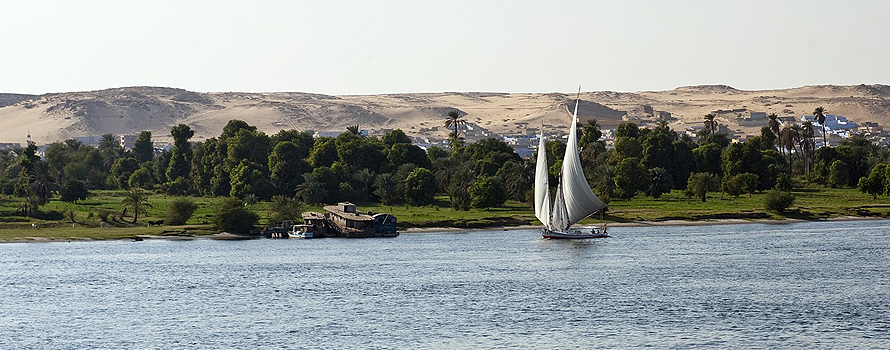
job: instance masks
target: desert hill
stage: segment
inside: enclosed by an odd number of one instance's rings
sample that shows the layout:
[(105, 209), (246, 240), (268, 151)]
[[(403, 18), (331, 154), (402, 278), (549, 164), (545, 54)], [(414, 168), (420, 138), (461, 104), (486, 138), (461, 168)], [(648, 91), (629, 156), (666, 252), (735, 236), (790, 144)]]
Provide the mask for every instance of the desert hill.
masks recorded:
[[(566, 107), (573, 107), (575, 94), (551, 93), (465, 93), (457, 92), (335, 96), (307, 93), (241, 93), (237, 92), (203, 93), (164, 87), (123, 87), (96, 91), (55, 93), (40, 95), (0, 94), (0, 142), (23, 142), (29, 131), (35, 143), (42, 144), (77, 136), (134, 133), (143, 130), (152, 130), (156, 140), (169, 141), (169, 127), (183, 122), (196, 131), (195, 141), (217, 136), (229, 119), (242, 119), (270, 134), (282, 129), (326, 131), (342, 131), (349, 125), (359, 124), (363, 129), (380, 130), (400, 128), (410, 135), (437, 139), (446, 137), (448, 131), (441, 127), (445, 114), (455, 109), (465, 114), (473, 129), (502, 134), (524, 133), (528, 129), (536, 130), (543, 124), (556, 128), (567, 126)], [(665, 119), (676, 131), (700, 124), (705, 114), (717, 111), (719, 123), (741, 133), (758, 133), (759, 126), (739, 126), (737, 118), (755, 112), (775, 113), (781, 116), (798, 116), (811, 113), (815, 107), (824, 106), (829, 113), (843, 115), (856, 122), (874, 122), (890, 126), (890, 85), (823, 85), (774, 90), (741, 90), (723, 85), (682, 86), (664, 91), (618, 92), (604, 91), (582, 92), (579, 113), (582, 119), (597, 118), (606, 129), (611, 128), (626, 119), (645, 125)]]

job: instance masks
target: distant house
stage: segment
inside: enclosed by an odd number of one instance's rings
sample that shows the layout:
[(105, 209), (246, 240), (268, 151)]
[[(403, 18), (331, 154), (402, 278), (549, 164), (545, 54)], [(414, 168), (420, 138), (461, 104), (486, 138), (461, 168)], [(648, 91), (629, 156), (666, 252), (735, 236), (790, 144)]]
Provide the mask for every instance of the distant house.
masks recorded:
[(124, 135), (120, 135), (120, 144), (122, 148), (127, 149), (131, 149), (134, 147), (136, 139), (138, 138), (138, 135), (132, 134), (122, 134)]
[(102, 139), (102, 138), (101, 134), (97, 136), (79, 136), (71, 137), (71, 139), (73, 139), (82, 143), (89, 146), (94, 146), (94, 147), (99, 145)]
[[(854, 122), (847, 120), (847, 118), (843, 116), (837, 115), (825, 115), (825, 123), (824, 125), (827, 133), (841, 133), (843, 132), (857, 129), (858, 127)], [(800, 117), (801, 122), (810, 121), (816, 125), (820, 124), (815, 120), (815, 116), (811, 115), (805, 115)]]

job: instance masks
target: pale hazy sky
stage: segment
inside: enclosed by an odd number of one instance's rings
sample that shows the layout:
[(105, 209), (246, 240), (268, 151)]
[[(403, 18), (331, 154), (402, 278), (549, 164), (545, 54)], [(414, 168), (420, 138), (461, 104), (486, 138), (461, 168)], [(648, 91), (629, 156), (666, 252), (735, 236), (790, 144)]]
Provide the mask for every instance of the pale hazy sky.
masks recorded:
[(294, 91), (339, 94), (464, 91), (535, 92), (571, 92), (581, 83), (585, 90), (633, 91), (669, 89), (684, 85), (725, 84), (744, 89), (782, 88), (816, 84), (890, 83), (890, 1), (458, 1), (3, 1), (0, 14), (0, 92), (35, 93), (91, 90), (125, 86), (171, 86), (197, 91)]

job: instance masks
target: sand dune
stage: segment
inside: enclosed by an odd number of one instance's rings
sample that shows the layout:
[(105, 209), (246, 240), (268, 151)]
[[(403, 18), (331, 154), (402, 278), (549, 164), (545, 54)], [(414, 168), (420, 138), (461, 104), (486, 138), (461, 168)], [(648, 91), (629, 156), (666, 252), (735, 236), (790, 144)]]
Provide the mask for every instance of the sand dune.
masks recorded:
[[(128, 87), (84, 92), (57, 93), (41, 95), (0, 94), (0, 142), (23, 142), (28, 131), (38, 145), (77, 136), (132, 133), (150, 129), (158, 141), (170, 141), (169, 127), (181, 123), (189, 124), (196, 132), (195, 140), (218, 136), (229, 119), (242, 119), (271, 134), (283, 129), (342, 131), (349, 125), (359, 124), (363, 129), (376, 130), (400, 128), (410, 135), (444, 139), (448, 131), (441, 127), (445, 114), (455, 109), (465, 113), (469, 122), (495, 133), (522, 133), (528, 128), (536, 130), (542, 124), (561, 126), (566, 124), (566, 106), (573, 107), (575, 94), (551, 93), (462, 93), (458, 92), (335, 96), (306, 93), (202, 93), (163, 87)], [(856, 122), (870, 121), (890, 126), (890, 85), (858, 85), (848, 86), (824, 85), (775, 90), (740, 90), (724, 85), (684, 86), (666, 91), (645, 91), (634, 93), (599, 91), (582, 93), (579, 114), (583, 119), (597, 118), (605, 128), (610, 128), (627, 119), (646, 125), (664, 119), (676, 130), (700, 124), (704, 115), (719, 110), (718, 122), (742, 133), (757, 133), (758, 126), (739, 127), (735, 120), (737, 115), (758, 112), (776, 113), (782, 116), (798, 116), (811, 113), (817, 106), (824, 106), (829, 113), (844, 115)]]

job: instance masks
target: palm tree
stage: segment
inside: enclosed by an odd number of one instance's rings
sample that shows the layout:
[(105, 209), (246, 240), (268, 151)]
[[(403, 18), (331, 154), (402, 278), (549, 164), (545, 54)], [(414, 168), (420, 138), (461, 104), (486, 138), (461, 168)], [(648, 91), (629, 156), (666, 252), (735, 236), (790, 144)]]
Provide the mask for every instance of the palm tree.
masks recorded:
[(793, 126), (787, 125), (782, 129), (780, 137), (783, 149), (787, 149), (789, 162), (789, 174), (793, 174), (792, 152), (797, 141), (799, 137), (797, 130)]
[(811, 121), (807, 121), (802, 124), (801, 129), (802, 129), (800, 138), (799, 142), (801, 149), (806, 161), (805, 166), (806, 173), (808, 174), (811, 166), (811, 160), (815, 146), (815, 140), (814, 142), (815, 134), (814, 126)]
[(445, 128), (453, 128), (451, 135), (453, 145), (459, 145), (460, 138), (459, 137), (459, 129), (461, 125), (466, 125), (467, 121), (463, 117), (458, 110), (453, 110), (447, 114), (445, 122)]
[(361, 186), (359, 190), (360, 194), (360, 201), (367, 201), (374, 181), (377, 175), (372, 171), (366, 168), (364, 168), (357, 171), (353, 174), (353, 179)]
[(598, 166), (595, 171), (597, 180), (596, 187), (599, 193), (600, 198), (606, 203), (609, 203), (613, 194), (617, 187), (617, 186), (614, 180), (615, 174), (615, 167), (605, 164), (602, 165)]
[(827, 146), (826, 136), (825, 129), (825, 125), (824, 125), (826, 117), (825, 118), (825, 113), (827, 112), (822, 106), (818, 107), (814, 110), (814, 118), (821, 126), (822, 130), (823, 142), (823, 146)]
[(50, 174), (48, 166), (45, 162), (37, 162), (29, 172), (30, 187), (31, 193), (38, 197), (41, 205), (47, 203), (53, 192), (57, 191), (59, 187)]
[(151, 208), (153, 206), (148, 201), (148, 193), (141, 189), (135, 188), (128, 192), (127, 192), (122, 202), (124, 212), (128, 209), (133, 209), (133, 216), (134, 214), (133, 224), (137, 223), (139, 214), (141, 213), (145, 213), (147, 208)]
[(717, 131), (718, 127), (718, 125), (715, 119), (716, 115), (712, 113), (705, 116), (704, 129), (707, 134), (709, 134)]
[(361, 131), (359, 127), (359, 125), (349, 125), (351, 126), (347, 126), (346, 130), (350, 133), (357, 136), (361, 136)]
[(776, 137), (775, 146), (777, 146), (778, 148), (779, 143), (780, 127), (777, 115), (775, 113), (771, 113), (773, 114), (768, 115), (768, 126), (770, 130)]
[(300, 198), (305, 202), (309, 204), (315, 204), (320, 202), (329, 194), (323, 183), (310, 173), (303, 174), (304, 180), (297, 188), (296, 196)]

